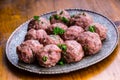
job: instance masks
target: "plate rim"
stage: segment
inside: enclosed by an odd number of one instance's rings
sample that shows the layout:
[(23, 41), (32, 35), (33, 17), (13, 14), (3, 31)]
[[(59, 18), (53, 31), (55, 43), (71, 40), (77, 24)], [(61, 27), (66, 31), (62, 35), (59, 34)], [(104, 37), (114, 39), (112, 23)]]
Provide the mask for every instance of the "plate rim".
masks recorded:
[[(111, 53), (112, 55), (112, 53), (116, 47), (118, 43), (119, 39), (119, 34), (118, 29), (114, 23), (113, 24), (112, 20), (102, 14), (95, 11), (85, 9), (77, 8), (66, 8), (65, 10), (71, 11), (69, 10), (81, 11), (85, 11), (94, 13), (99, 15), (105, 18), (113, 25), (115, 29), (117, 34), (117, 38), (113, 48), (111, 49), (110, 53), (99, 59), (98, 59), (95, 61), (91, 63), (84, 66), (84, 65), (81, 67), (74, 69), (72, 67), (71, 71), (70, 69), (66, 69), (64, 72), (63, 70), (58, 72), (57, 71), (55, 72), (56, 71), (44, 72), (39, 72), (41, 71), (38, 72), (25, 68), (19, 66), (14, 64), (15, 63), (11, 62), (10, 57), (9, 59), (8, 54), (9, 50), (8, 52), (9, 44), (14, 34), (24, 25), (29, 22), (32, 18), (24, 22), (14, 30), (8, 39), (6, 43), (6, 48), (5, 49), (6, 53), (5, 53), (9, 62), (14, 66), (22, 70), (24, 70), (32, 73), (43, 74), (58, 74), (67, 73), (78, 70), (88, 67), (97, 63), (108, 57)], [(39, 16), (41, 16), (52, 13), (57, 11), (58, 10), (55, 10), (51, 11), (44, 13)]]

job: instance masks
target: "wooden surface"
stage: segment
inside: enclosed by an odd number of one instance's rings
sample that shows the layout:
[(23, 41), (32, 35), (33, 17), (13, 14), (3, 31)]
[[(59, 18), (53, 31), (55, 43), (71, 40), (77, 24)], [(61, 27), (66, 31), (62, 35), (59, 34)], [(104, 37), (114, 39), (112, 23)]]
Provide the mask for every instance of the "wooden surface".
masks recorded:
[(0, 0), (0, 80), (35, 80), (33, 79), (42, 80), (120, 80), (120, 43), (118, 43), (118, 45), (114, 51), (109, 57), (98, 63), (94, 65), (84, 69), (73, 72), (67, 74), (55, 75), (39, 75), (30, 73), (23, 71), (20, 70), (11, 65), (6, 58), (5, 53), (5, 45), (8, 38), (13, 31), (21, 24), (25, 21), (29, 19), (35, 15), (39, 15), (43, 13), (48, 12), (52, 10), (55, 10), (67, 8), (77, 8), (88, 9), (94, 11), (96, 11), (108, 17), (113, 21), (117, 21), (120, 20), (120, 0)]

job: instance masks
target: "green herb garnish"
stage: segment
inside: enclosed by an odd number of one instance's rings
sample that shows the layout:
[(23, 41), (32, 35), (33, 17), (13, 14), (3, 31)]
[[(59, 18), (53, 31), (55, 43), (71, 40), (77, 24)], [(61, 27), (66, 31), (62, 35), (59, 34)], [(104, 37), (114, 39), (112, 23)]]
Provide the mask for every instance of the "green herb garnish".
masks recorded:
[(64, 65), (64, 62), (62, 61), (57, 62), (61, 65)]
[(64, 34), (65, 30), (63, 30), (63, 29), (58, 27), (57, 25), (53, 30), (53, 33), (56, 35), (60, 34), (60, 35)]
[(61, 19), (64, 23), (68, 23), (69, 21), (67, 18), (63, 17)]
[(64, 65), (65, 63), (64, 57), (63, 59), (62, 57), (58, 63), (60, 65)]
[(39, 21), (39, 16), (34, 16), (34, 19), (38, 21)]
[(89, 26), (89, 29), (87, 29), (91, 32), (95, 32), (95, 26), (93, 25), (94, 26)]
[(61, 11), (60, 14), (61, 16), (63, 13), (63, 11)]
[(49, 19), (51, 21), (53, 17), (51, 15)]
[(56, 20), (60, 19), (59, 15), (55, 14), (57, 15), (54, 15), (54, 17)]
[(42, 59), (45, 63), (46, 62), (48, 58), (45, 56), (43, 56)]
[(62, 51), (66, 51), (67, 50), (67, 46), (64, 44), (58, 44), (58, 46)]

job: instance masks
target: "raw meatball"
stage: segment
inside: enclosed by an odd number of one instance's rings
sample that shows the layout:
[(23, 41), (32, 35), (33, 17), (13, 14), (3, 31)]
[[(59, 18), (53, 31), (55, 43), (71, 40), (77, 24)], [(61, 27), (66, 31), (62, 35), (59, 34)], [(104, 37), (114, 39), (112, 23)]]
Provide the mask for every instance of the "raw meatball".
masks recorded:
[(80, 33), (84, 31), (84, 29), (78, 26), (72, 26), (68, 28), (64, 34), (64, 39), (66, 40), (70, 40), (77, 39), (77, 37), (78, 37)]
[(33, 29), (37, 29), (35, 30), (42, 29), (47, 30), (50, 25), (50, 24), (49, 20), (48, 20), (44, 18), (40, 17), (39, 20), (34, 20), (36, 19), (31, 20), (28, 25), (28, 30)]
[(76, 25), (80, 26), (85, 29), (85, 27), (89, 26), (92, 22), (93, 24), (93, 20), (92, 17), (88, 14), (83, 12), (83, 13), (76, 15), (73, 16), (70, 20), (70, 24), (72, 25)]
[(59, 44), (63, 44), (64, 42), (60, 37), (59, 35), (50, 35), (49, 37), (48, 35), (45, 41), (45, 45), (48, 44), (57, 44), (55, 45)]
[(98, 52), (98, 50), (99, 52), (102, 47), (102, 43), (98, 34), (96, 33), (91, 32), (87, 31), (88, 32), (84, 32), (80, 34), (77, 40), (80, 44), (81, 42), (81, 46), (82, 45), (84, 50), (86, 53), (84, 54), (89, 55), (94, 54)]
[(52, 24), (49, 28), (49, 32), (52, 32), (55, 27), (58, 27), (66, 31), (67, 27), (67, 26), (62, 23), (54, 23), (56, 24)]
[(66, 43), (65, 44), (67, 47), (66, 53), (64, 55), (65, 60), (69, 63), (74, 62), (80, 61), (83, 57), (84, 56), (84, 52), (81, 45), (76, 41), (74, 40), (68, 40), (64, 42)]
[(60, 60), (61, 56), (61, 49), (57, 46), (53, 44), (49, 44), (51, 45), (46, 45), (43, 50), (44, 51), (42, 51), (37, 55), (37, 59), (38, 59), (40, 65), (46, 67), (51, 67), (56, 65), (56, 63)]
[(44, 45), (42, 45), (36, 40), (28, 40), (24, 42), (23, 42), (18, 46), (17, 47), (17, 54), (20, 60), (26, 63), (32, 63), (34, 61), (35, 57), (35, 56), (38, 52), (42, 50), (43, 46)]
[(68, 23), (64, 21), (63, 18), (67, 20), (69, 20), (70, 16), (70, 15), (67, 11), (63, 10), (59, 10), (58, 12), (57, 10), (57, 13), (52, 15), (50, 18), (50, 20), (51, 24), (58, 23), (62, 22), (60, 23), (66, 23), (66, 24)]
[(93, 23), (89, 25), (86, 29), (87, 30), (89, 30), (89, 27), (92, 26), (94, 27), (95, 31), (95, 32), (99, 34), (101, 40), (104, 40), (107, 36), (107, 28), (101, 24), (97, 23)]
[(40, 42), (40, 43), (44, 43), (45, 38), (46, 39), (48, 35), (47, 34), (44, 30), (40, 29), (38, 30), (32, 29), (28, 31), (25, 37), (25, 40), (31, 40), (32, 39), (41, 41)]

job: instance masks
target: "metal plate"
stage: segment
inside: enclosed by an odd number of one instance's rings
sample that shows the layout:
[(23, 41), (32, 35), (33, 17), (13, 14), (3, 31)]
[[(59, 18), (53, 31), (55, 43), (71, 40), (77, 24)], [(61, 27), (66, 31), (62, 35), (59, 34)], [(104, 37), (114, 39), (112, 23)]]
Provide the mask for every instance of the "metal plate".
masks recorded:
[[(37, 64), (36, 63), (32, 64), (27, 64), (20, 62), (19, 63), (18, 57), (16, 53), (16, 46), (18, 46), (22, 41), (23, 43), (24, 37), (27, 31), (27, 27), (30, 20), (24, 23), (17, 28), (12, 34), (8, 40), (6, 46), (6, 55), (10, 63), (20, 69), (21, 69), (31, 72), (41, 74), (55, 74), (66, 73), (77, 70), (90, 66), (104, 59), (112, 53), (116, 46), (118, 41), (118, 31), (116, 27), (113, 22), (106, 17), (98, 13), (92, 11), (80, 9), (66, 9), (70, 14), (71, 15), (76, 14), (82, 12), (86, 12), (91, 15), (94, 19), (94, 22), (98, 22), (104, 25), (108, 28), (107, 37), (107, 39), (103, 42), (103, 46), (101, 50), (97, 54), (85, 57), (79, 62), (76, 63), (66, 64), (64, 66), (58, 65), (55, 66), (50, 68), (45, 68), (41, 67)], [(56, 12), (57, 11), (52, 11), (54, 12), (50, 12), (42, 15), (41, 16), (46, 18), (48, 19), (52, 14)]]

